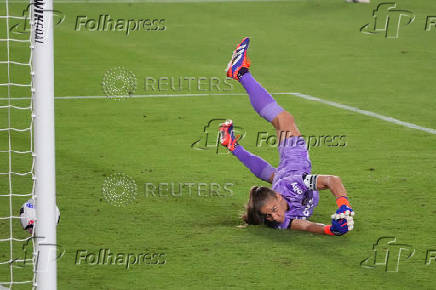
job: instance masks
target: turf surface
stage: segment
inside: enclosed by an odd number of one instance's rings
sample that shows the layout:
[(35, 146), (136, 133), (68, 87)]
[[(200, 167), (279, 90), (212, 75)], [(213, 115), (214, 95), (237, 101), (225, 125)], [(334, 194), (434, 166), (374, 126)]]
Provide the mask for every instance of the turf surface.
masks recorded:
[[(398, 8), (412, 11), (417, 18), (409, 26), (401, 25), (399, 39), (386, 39), (382, 34), (366, 35), (359, 32), (360, 27), (369, 22), (377, 3), (355, 5), (336, 0), (321, 1), (169, 3), (56, 3), (54, 7), (65, 15), (65, 21), (55, 27), (55, 96), (102, 96), (102, 77), (108, 69), (121, 66), (135, 73), (137, 80), (136, 94), (176, 94), (219, 93), (224, 95), (130, 99), (94, 99), (56, 100), (56, 145), (57, 201), (62, 217), (58, 229), (59, 252), (65, 252), (58, 262), (58, 289), (174, 289), (245, 288), (298, 289), (347, 287), (358, 289), (428, 289), (434, 287), (436, 262), (425, 265), (427, 250), (436, 250), (436, 242), (433, 235), (436, 218), (435, 167), (435, 135), (287, 95), (274, 95), (278, 102), (293, 114), (303, 134), (317, 136), (345, 136), (346, 146), (335, 147), (323, 146), (313, 147), (310, 152), (314, 173), (341, 175), (356, 212), (355, 230), (343, 237), (331, 237), (259, 227), (237, 228), (251, 185), (263, 184), (231, 156), (215, 149), (195, 150), (190, 145), (204, 136), (203, 129), (211, 119), (232, 118), (246, 133), (241, 145), (277, 166), (278, 152), (273, 146), (256, 146), (257, 132), (262, 131), (274, 133), (270, 126), (252, 110), (247, 96), (230, 94), (243, 92), (236, 82), (231, 82), (230, 90), (199, 90), (196, 86), (156, 91), (145, 90), (145, 78), (150, 77), (203, 77), (224, 79), (223, 70), (236, 43), (245, 35), (252, 38), (249, 55), (252, 60), (252, 74), (271, 92), (299, 92), (389, 116), (425, 127), (436, 128), (434, 88), (433, 84), (435, 31), (425, 32), (426, 17), (436, 13), (436, 4), (429, 1), (397, 1)], [(74, 30), (78, 15), (96, 19), (100, 14), (108, 14), (115, 19), (165, 18), (165, 31), (136, 31), (132, 33)], [(163, 253), (165, 265), (92, 265), (75, 263), (78, 249), (97, 254), (100, 249), (109, 249), (113, 253)], [(384, 266), (365, 268), (360, 265), (364, 259), (374, 255), (372, 249), (378, 238), (390, 236), (416, 250), (412, 258), (407, 259), (407, 249), (401, 254), (398, 272), (386, 272)], [(195, 186), (191, 196), (185, 186), (179, 196), (150, 196), (145, 194), (145, 183), (196, 183), (231, 183), (232, 194), (198, 196)], [(116, 207), (106, 202), (102, 194), (102, 184), (112, 173), (123, 173), (135, 180), (138, 194), (134, 202), (124, 207)], [(336, 207), (329, 192), (321, 192), (320, 204), (311, 220), (326, 223)], [(29, 170), (30, 159), (14, 156), (13, 170)], [(14, 192), (29, 190), (29, 179), (17, 177), (14, 181)], [(14, 134), (13, 148), (25, 148), (29, 143), (25, 134)], [(22, 112), (13, 114), (14, 126), (25, 127), (29, 118)], [(30, 267), (14, 268), (15, 280), (28, 279)], [(9, 200), (3, 196), (0, 202), (0, 216), (9, 215)], [(0, 220), (0, 239), (9, 237), (9, 223)], [(9, 259), (9, 244), (0, 243), (0, 261)], [(0, 281), (9, 281), (9, 267), (0, 264)], [(14, 197), (12, 210), (15, 214), (25, 199)], [(2, 193), (8, 193), (7, 177), (1, 176), (0, 184)], [(22, 257), (21, 243), (14, 241), (15, 257)], [(25, 5), (13, 3), (10, 10), (21, 13)], [(26, 81), (26, 73), (15, 71), (16, 81)], [(26, 237), (14, 219), (15, 236)], [(24, 58), (26, 49), (16, 46), (17, 58)], [(7, 126), (7, 112), (0, 113), (2, 128)], [(2, 155), (1, 170), (8, 170), (7, 156)], [(5, 149), (8, 141), (3, 131), (0, 145)], [(1, 83), (8, 75), (2, 65)], [(25, 104), (29, 101), (16, 100), (13, 104)], [(1, 58), (6, 56), (2, 43)], [(21, 96), (22, 92), (14, 91), (14, 96)], [(209, 128), (213, 140), (215, 129)], [(1, 98), (8, 95), (3, 89)]]

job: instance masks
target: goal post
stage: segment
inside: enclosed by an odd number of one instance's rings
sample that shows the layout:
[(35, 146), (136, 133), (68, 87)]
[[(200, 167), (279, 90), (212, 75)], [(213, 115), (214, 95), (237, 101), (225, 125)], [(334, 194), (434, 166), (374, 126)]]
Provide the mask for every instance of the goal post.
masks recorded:
[(56, 213), (55, 166), (54, 110), (54, 85), (53, 26), (53, 0), (31, 0), (31, 19), (32, 77), (32, 97), (33, 109), (32, 116), (34, 124), (33, 132), (34, 142), (34, 156), (35, 200), (37, 216), (34, 241), (35, 247), (34, 271), (36, 288), (49, 290), (57, 288), (56, 233), (57, 218)]

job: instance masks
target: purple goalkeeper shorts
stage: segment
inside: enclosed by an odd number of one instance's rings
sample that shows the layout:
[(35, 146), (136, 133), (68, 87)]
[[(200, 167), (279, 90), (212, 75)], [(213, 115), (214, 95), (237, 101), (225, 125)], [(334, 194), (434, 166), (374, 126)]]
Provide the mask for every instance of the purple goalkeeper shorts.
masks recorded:
[(275, 177), (276, 178), (280, 179), (291, 174), (295, 175), (296, 174), (311, 173), (311, 163), (304, 138), (300, 136), (293, 136), (281, 141), (278, 147), (279, 157), (280, 158), (279, 165), (276, 172)]
[[(273, 189), (280, 193), (285, 199), (288, 202), (290, 209), (286, 214), (286, 218), (289, 222), (290, 219), (304, 219), (308, 218), (312, 215), (314, 208), (318, 205), (319, 199), (319, 192), (314, 190), (307, 190), (303, 197), (300, 192), (296, 191), (294, 187), (301, 189), (307, 188), (302, 179), (304, 173), (311, 174), (311, 164), (305, 141), (302, 137), (293, 136), (284, 140), (278, 147), (280, 159), (279, 165), (275, 174), (273, 182)], [(289, 225), (283, 224), (280, 228), (286, 227)], [(288, 185), (290, 184), (294, 185), (291, 187)], [(308, 202), (303, 202), (304, 199)]]

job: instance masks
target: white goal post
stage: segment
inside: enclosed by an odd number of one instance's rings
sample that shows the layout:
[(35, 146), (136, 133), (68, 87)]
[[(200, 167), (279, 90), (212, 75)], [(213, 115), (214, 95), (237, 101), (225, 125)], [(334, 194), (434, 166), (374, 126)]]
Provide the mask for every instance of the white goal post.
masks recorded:
[(56, 233), (57, 218), (56, 213), (55, 166), (54, 116), (54, 67), (53, 44), (53, 0), (31, 0), (31, 18), (32, 78), (32, 94), (33, 110), (32, 114), (34, 125), (34, 154), (35, 200), (37, 216), (34, 241), (36, 257), (34, 267), (36, 289), (52, 290), (57, 288)]

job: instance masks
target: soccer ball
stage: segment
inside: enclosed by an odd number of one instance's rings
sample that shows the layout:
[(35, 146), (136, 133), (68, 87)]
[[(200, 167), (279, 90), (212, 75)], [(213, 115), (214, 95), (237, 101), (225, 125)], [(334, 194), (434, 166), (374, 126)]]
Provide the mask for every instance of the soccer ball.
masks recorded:
[[(33, 199), (28, 199), (23, 205), (20, 209), (20, 221), (23, 228), (25, 230), (32, 234), (35, 220), (36, 220), (36, 211), (35, 204)], [(60, 218), (60, 212), (57, 206), (56, 205), (56, 209), (57, 223), (58, 225)]]

